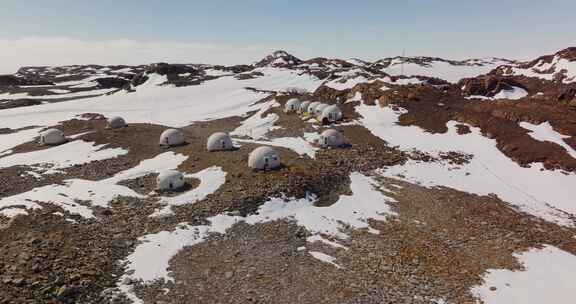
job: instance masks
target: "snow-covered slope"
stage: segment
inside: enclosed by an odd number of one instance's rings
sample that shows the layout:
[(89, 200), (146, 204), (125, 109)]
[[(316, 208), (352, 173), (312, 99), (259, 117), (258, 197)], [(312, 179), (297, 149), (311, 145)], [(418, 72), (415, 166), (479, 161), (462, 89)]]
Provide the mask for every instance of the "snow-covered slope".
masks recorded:
[[(196, 86), (176, 87), (169, 85), (160, 85), (166, 82), (166, 77), (158, 74), (150, 74), (147, 82), (137, 87), (135, 92), (122, 91), (115, 94), (82, 100), (78, 100), (11, 109), (0, 111), (1, 126), (15, 129), (32, 125), (39, 126), (48, 126), (74, 117), (79, 114), (88, 112), (99, 113), (109, 116), (118, 115), (123, 117), (129, 122), (151, 122), (176, 127), (180, 127), (188, 125), (195, 121), (201, 121), (245, 114), (250, 111), (259, 109), (259, 105), (252, 105), (266, 95), (245, 88), (254, 88), (268, 90), (284, 90), (290, 87), (298, 87), (313, 91), (321, 84), (320, 80), (311, 75), (299, 75), (296, 71), (270, 68), (262, 68), (257, 70), (265, 75), (254, 79), (239, 80), (230, 76), (221, 77)], [(1, 140), (6, 135), (0, 135)]]
[(447, 60), (439, 58), (425, 57), (396, 57), (392, 58), (387, 58), (376, 61), (371, 66), (391, 75), (420, 76), (436, 77), (453, 83), (458, 82), (460, 79), (473, 77), (487, 73), (498, 66), (504, 64), (511, 64), (510, 60), (495, 58), (472, 59), (461, 61)]
[(517, 66), (506, 66), (501, 68), (502, 74), (512, 76), (512, 75), (532, 77), (548, 80), (560, 80), (565, 83), (571, 83), (576, 82), (576, 48), (568, 48), (553, 55), (541, 57), (531, 62)]

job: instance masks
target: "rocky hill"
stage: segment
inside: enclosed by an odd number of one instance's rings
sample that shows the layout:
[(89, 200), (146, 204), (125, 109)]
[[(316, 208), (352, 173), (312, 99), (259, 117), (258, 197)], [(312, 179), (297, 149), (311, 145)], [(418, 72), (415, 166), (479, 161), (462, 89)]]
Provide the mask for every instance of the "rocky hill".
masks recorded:
[[(0, 303), (509, 303), (518, 298), (524, 303), (565, 303), (572, 298), (570, 281), (576, 268), (576, 189), (576, 73), (574, 48), (525, 62), (493, 58), (460, 61), (426, 57), (395, 57), (373, 61), (326, 58), (301, 59), (280, 50), (253, 64), (231, 66), (159, 63), (134, 66), (104, 66), (24, 67), (15, 74), (0, 76), (0, 283)], [(208, 151), (215, 132), (227, 132), (234, 147), (224, 151)], [(169, 185), (184, 184), (173, 191), (159, 188), (172, 169), (183, 174)], [(170, 146), (158, 144), (167, 129), (184, 141)], [(255, 160), (252, 152), (263, 145), (276, 152)], [(266, 171), (248, 167), (261, 160)], [(313, 107), (301, 106), (306, 102), (316, 102)]]

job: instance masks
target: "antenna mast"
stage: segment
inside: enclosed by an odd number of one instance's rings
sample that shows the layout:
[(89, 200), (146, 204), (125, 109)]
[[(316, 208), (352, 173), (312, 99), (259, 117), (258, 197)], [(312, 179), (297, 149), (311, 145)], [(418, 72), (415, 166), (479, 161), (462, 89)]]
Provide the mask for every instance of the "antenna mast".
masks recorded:
[(402, 54), (401, 70), (401, 76), (404, 76), (404, 69), (405, 53), (405, 49), (403, 49)]

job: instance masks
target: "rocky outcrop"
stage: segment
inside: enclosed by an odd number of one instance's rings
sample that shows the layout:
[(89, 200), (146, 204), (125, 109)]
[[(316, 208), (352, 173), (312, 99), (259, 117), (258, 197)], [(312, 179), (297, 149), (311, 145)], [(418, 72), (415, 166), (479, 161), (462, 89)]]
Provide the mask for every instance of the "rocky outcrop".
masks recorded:
[(0, 110), (14, 108), (21, 107), (39, 105), (43, 103), (39, 100), (33, 99), (19, 99), (17, 100), (12, 100), (1, 103), (0, 104)]
[(310, 59), (303, 62), (308, 65), (312, 65), (318, 67), (340, 68), (350, 68), (355, 66), (351, 63), (343, 60), (337, 59), (330, 59), (322, 57), (317, 57), (312, 59)]
[(560, 57), (569, 61), (576, 61), (576, 47), (570, 47), (568, 48), (567, 48), (558, 52), (557, 53), (556, 55)]
[(46, 80), (40, 79), (36, 79), (24, 77), (19, 77), (12, 75), (0, 75), (0, 86), (21, 86), (44, 85), (54, 85), (54, 83)]
[(115, 77), (104, 77), (102, 78), (98, 78), (93, 81), (97, 82), (99, 87), (102, 88), (108, 89), (113, 88), (122, 88), (126, 86), (131, 82), (123, 78)]
[(460, 87), (465, 95), (469, 96), (476, 95), (488, 97), (492, 97), (500, 92), (504, 90), (511, 90), (515, 87), (520, 88), (527, 90), (523, 85), (517, 82), (511, 78), (493, 75), (487, 75), (474, 78), (469, 78), (461, 80), (458, 84), (458, 87)]
[(189, 73), (193, 74), (198, 72), (197, 69), (188, 65), (182, 64), (155, 63), (151, 65), (147, 71), (151, 73), (156, 73), (161, 75), (180, 74), (184, 74)]
[(223, 68), (226, 70), (228, 70), (236, 74), (250, 71), (254, 69), (254, 66), (250, 65), (233, 65), (235, 66), (225, 67)]
[(282, 50), (279, 50), (267, 56), (255, 64), (255, 66), (260, 67), (270, 66), (271, 67), (293, 67), (304, 62), (300, 59)]
[(346, 100), (350, 90), (339, 90), (323, 85), (316, 89), (313, 95), (315, 100), (323, 102), (335, 103), (339, 102)]
[(354, 97), (358, 93), (360, 94), (362, 99), (364, 103), (370, 105), (374, 105), (377, 99), (384, 94), (384, 90), (380, 90), (385, 86), (385, 83), (379, 80), (369, 83), (363, 83), (355, 85), (350, 91), (348, 97), (350, 98)]

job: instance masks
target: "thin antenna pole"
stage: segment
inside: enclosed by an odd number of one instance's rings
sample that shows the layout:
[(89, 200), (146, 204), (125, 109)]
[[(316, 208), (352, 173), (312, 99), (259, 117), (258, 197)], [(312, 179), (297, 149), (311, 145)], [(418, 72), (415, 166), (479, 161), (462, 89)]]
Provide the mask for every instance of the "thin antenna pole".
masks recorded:
[(401, 76), (404, 76), (404, 69), (405, 53), (405, 49), (403, 49), (402, 54), (401, 72)]

